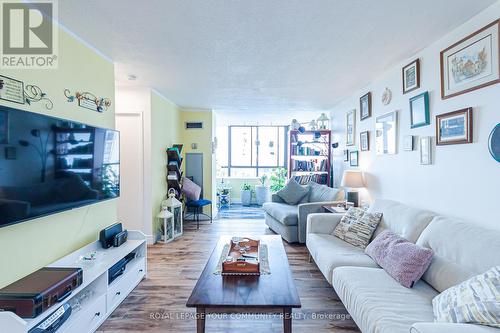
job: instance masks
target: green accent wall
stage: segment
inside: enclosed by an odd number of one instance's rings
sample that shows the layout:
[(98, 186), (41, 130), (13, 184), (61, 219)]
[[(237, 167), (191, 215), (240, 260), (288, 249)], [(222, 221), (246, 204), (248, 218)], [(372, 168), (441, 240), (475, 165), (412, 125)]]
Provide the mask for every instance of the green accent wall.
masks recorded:
[(181, 143), (179, 135), (179, 123), (180, 115), (179, 108), (173, 103), (160, 95), (153, 90), (151, 93), (151, 183), (152, 196), (151, 194), (153, 226), (153, 233), (158, 228), (156, 217), (161, 207), (161, 203), (165, 196), (168, 188), (166, 179), (167, 173), (166, 166), (167, 158), (166, 149), (176, 143)]
[[(114, 67), (112, 63), (63, 30), (59, 28), (59, 69), (45, 70), (2, 70), (0, 74), (20, 80), (27, 84), (34, 84), (40, 87), (54, 103), (54, 110), (47, 111), (42, 103), (34, 103), (30, 105), (21, 105), (0, 100), (0, 105), (42, 113), (107, 128), (114, 128)], [(99, 230), (106, 226), (116, 222), (116, 199), (92, 205), (7, 227), (0, 228), (0, 288), (9, 284), (97, 239)], [(78, 106), (76, 102), (68, 103), (64, 93), (65, 87), (71, 91), (88, 91), (100, 97), (109, 97), (113, 102), (111, 108), (101, 114)], [(1, 152), (0, 158), (4, 158), (3, 153), (4, 145), (0, 145)]]

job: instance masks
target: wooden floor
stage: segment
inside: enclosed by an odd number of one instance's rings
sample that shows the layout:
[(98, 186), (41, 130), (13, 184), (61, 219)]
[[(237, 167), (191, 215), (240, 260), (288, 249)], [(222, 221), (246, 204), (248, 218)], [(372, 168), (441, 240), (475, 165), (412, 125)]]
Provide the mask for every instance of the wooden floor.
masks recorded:
[[(194, 309), (185, 308), (185, 304), (208, 258), (220, 235), (231, 235), (252, 236), (272, 233), (266, 226), (263, 220), (217, 220), (210, 225), (205, 221), (198, 231), (193, 222), (186, 222), (184, 236), (169, 244), (156, 244), (148, 247), (148, 276), (124, 301), (104, 324), (99, 328), (98, 332), (160, 332), (165, 333), (196, 332), (194, 314)], [(301, 300), (302, 308), (294, 311), (293, 332), (335, 333), (350, 332), (359, 332), (355, 324), (349, 316), (342, 303), (333, 299), (333, 290), (314, 263), (309, 263), (307, 249), (301, 245), (290, 245), (284, 242), (287, 255)], [(282, 320), (278, 317), (270, 317), (260, 318), (250, 316), (243, 318), (207, 318), (206, 333), (225, 332), (251, 333), (270, 332), (282, 332)]]

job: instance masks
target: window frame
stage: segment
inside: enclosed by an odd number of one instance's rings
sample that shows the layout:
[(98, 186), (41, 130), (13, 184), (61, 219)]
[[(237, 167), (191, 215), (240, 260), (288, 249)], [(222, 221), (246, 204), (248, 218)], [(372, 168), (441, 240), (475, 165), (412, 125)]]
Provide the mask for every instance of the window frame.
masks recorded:
[[(221, 166), (221, 168), (226, 168), (228, 171), (228, 178), (232, 177), (231, 173), (231, 169), (256, 169), (256, 178), (261, 176), (259, 173), (260, 169), (285, 168), (288, 160), (288, 132), (289, 126), (285, 125), (230, 125), (228, 128), (228, 166)], [(232, 165), (232, 155), (231, 157), (232, 149), (232, 128), (250, 128), (251, 137), (250, 160), (252, 163), (254, 151), (255, 148), (256, 160), (256, 165), (241, 165), (236, 166)], [(259, 139), (259, 129), (264, 127), (269, 127), (276, 128), (278, 132), (278, 140), (276, 144), (278, 154), (277, 155), (277, 165), (259, 165), (259, 150), (260, 144), (255, 146), (255, 141)], [(284, 152), (282, 164), (280, 166), (280, 149), (282, 144), (284, 147)], [(283, 138), (279, 134), (279, 128), (283, 128)], [(256, 139), (253, 138), (253, 128), (256, 128)]]

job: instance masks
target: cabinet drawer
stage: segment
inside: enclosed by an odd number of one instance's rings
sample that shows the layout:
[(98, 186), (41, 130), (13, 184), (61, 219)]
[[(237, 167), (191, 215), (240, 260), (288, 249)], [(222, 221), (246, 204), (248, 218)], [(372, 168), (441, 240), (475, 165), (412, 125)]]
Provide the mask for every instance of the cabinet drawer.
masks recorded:
[(126, 268), (125, 273), (119, 277), (109, 286), (107, 294), (107, 310), (108, 312), (114, 309), (136, 286), (145, 275), (145, 259), (142, 259)]
[(93, 332), (97, 327), (106, 317), (106, 295), (102, 295), (93, 303), (89, 307), (82, 310), (73, 314), (69, 317), (69, 321), (67, 328), (63, 331), (68, 333), (79, 332), (83, 333), (88, 332)]

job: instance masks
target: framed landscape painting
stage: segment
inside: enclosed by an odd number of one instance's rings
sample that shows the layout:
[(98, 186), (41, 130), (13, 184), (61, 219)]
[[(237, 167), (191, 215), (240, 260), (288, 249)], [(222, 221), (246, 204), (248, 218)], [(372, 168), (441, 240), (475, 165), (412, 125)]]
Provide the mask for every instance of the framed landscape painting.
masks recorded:
[(430, 124), (429, 99), (429, 95), (427, 91), (421, 94), (411, 98), (410, 101), (410, 110), (411, 128), (415, 128), (428, 125)]
[(367, 131), (365, 131), (360, 133), (360, 147), (361, 151), (368, 151), (369, 149), (369, 132)]
[(436, 145), (446, 145), (468, 143), (472, 143), (473, 137), (473, 125), (472, 108), (468, 108), (436, 116)]
[(402, 68), (402, 72), (403, 94), (405, 94), (419, 88), (420, 86), (420, 62), (418, 58), (411, 63)]
[(350, 152), (350, 166), (354, 166), (355, 167), (359, 166), (359, 152), (357, 151), (354, 151)]
[(442, 99), (446, 99), (500, 82), (499, 39), (499, 19), (444, 50), (440, 54), (441, 86), (441, 95)]
[(347, 146), (351, 146), (355, 144), (355, 118), (356, 110), (352, 110), (347, 112), (346, 117), (346, 144)]
[(360, 99), (360, 119), (361, 121), (371, 117), (371, 109), (372, 105), (371, 98), (371, 92), (366, 93), (368, 94), (363, 95)]

